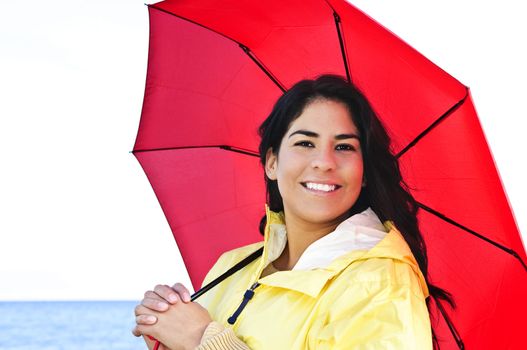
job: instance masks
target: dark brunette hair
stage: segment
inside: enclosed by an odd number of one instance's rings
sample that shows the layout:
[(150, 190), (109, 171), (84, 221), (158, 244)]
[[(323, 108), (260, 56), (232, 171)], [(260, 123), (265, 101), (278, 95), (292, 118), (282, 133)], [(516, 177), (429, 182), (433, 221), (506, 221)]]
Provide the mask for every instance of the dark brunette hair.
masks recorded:
[[(259, 132), (261, 139), (259, 150), (261, 163), (265, 168), (266, 154), (270, 148), (277, 156), (281, 142), (292, 122), (301, 115), (305, 107), (316, 100), (325, 99), (342, 103), (347, 107), (354, 123), (358, 129), (362, 154), (366, 186), (362, 188), (359, 198), (349, 211), (350, 216), (371, 207), (381, 221), (391, 220), (404, 237), (412, 252), (427, 282), (431, 296), (436, 299), (443, 299), (455, 308), (452, 296), (446, 291), (430, 283), (428, 273), (428, 263), (426, 246), (419, 229), (417, 217), (418, 206), (402, 177), (397, 159), (391, 151), (391, 140), (381, 122), (365, 96), (355, 85), (338, 76), (332, 75), (323, 75), (314, 80), (301, 80), (279, 98), (270, 114), (260, 127)], [(264, 175), (267, 192), (267, 204), (272, 211), (283, 211), (283, 202), (276, 182)], [(260, 231), (263, 235), (266, 222), (265, 215), (260, 222)], [(438, 341), (432, 328), (434, 348), (439, 349)], [(427, 298), (427, 305), (430, 311), (430, 298)]]

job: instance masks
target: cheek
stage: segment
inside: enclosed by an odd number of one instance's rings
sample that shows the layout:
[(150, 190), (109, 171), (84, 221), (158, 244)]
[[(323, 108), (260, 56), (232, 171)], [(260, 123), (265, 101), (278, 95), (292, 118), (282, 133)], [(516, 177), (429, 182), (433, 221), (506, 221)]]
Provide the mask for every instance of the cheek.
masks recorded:
[(364, 172), (362, 159), (356, 159), (351, 165), (349, 169), (348, 170), (348, 177), (354, 185), (362, 186)]
[(282, 180), (295, 180), (295, 177), (300, 175), (305, 168), (304, 160), (300, 157), (291, 152), (285, 152), (281, 155), (279, 164), (277, 168), (277, 173), (282, 174)]
[(279, 187), (285, 189), (286, 186), (291, 186), (291, 184), (295, 182), (298, 176), (294, 166), (295, 165), (290, 163), (287, 167), (282, 167), (278, 168), (277, 173), (277, 179)]

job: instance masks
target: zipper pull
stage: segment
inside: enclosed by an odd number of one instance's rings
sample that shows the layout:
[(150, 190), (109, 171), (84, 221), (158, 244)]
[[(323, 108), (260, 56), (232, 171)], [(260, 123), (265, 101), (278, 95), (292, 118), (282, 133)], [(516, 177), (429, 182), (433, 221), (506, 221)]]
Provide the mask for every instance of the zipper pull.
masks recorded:
[(242, 302), (241, 303), (237, 309), (233, 314), (233, 315), (228, 318), (228, 323), (232, 325), (235, 323), (238, 317), (243, 310), (247, 304), (252, 298), (253, 297), (255, 292), (253, 291), (260, 285), (257, 281), (249, 289), (245, 291)]

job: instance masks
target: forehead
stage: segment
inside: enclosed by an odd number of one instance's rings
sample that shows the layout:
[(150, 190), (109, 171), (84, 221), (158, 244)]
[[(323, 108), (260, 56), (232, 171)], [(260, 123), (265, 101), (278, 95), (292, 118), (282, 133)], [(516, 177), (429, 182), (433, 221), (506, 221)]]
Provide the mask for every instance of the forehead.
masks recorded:
[(325, 99), (317, 99), (307, 104), (300, 116), (293, 121), (290, 126), (287, 135), (297, 130), (303, 129), (320, 133), (333, 133), (337, 134), (344, 133), (352, 133), (357, 134), (358, 130), (355, 124), (348, 108), (344, 103), (337, 101)]

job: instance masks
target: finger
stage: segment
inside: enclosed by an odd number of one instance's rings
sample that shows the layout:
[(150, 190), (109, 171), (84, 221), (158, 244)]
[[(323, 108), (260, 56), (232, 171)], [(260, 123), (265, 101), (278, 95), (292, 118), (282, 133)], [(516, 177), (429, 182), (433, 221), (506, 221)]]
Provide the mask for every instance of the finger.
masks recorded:
[(152, 315), (144, 314), (141, 315), (137, 315), (136, 318), (136, 324), (139, 325), (152, 325), (156, 323), (158, 318)]
[(165, 311), (169, 308), (169, 304), (163, 299), (158, 298), (160, 297), (154, 298), (146, 297), (141, 301), (141, 305), (145, 307), (154, 311), (161, 312)]
[(182, 284), (181, 283), (177, 283), (172, 286), (173, 291), (174, 290), (175, 290), (184, 302), (190, 302), (191, 299), (189, 290)]
[(134, 310), (134, 312), (135, 316), (144, 315), (151, 315), (156, 316), (157, 312), (146, 307), (141, 304), (137, 304)]
[(169, 303), (174, 304), (181, 300), (177, 293), (176, 294), (175, 290), (170, 287), (166, 285), (158, 285), (154, 288), (154, 292)]

